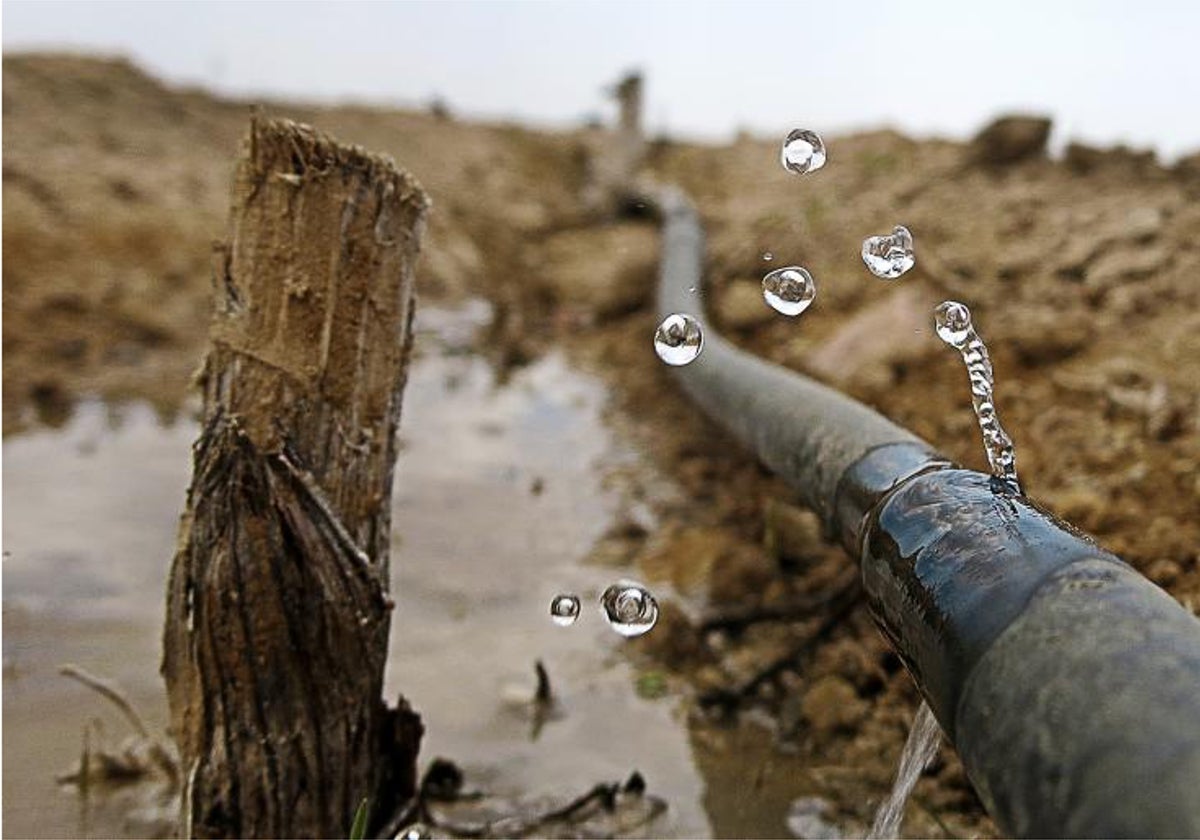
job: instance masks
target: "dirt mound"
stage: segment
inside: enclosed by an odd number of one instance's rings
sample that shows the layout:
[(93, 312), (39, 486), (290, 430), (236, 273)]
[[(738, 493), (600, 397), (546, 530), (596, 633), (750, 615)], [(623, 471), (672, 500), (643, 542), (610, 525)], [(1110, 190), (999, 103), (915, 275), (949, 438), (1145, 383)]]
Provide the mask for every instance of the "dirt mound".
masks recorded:
[[(4, 357), (4, 427), (7, 434), (26, 425), (35, 411), (43, 422), (59, 423), (79, 396), (148, 398), (169, 415), (182, 403), (192, 370), (201, 356), (210, 311), (209, 244), (224, 235), (232, 164), (251, 115), (251, 103), (222, 101), (201, 92), (170, 90), (124, 61), (53, 55), (23, 55), (4, 58)], [(433, 115), (348, 107), (320, 109), (266, 101), (261, 109), (319, 125), (334, 135), (393, 156), (418, 176), (436, 202), (422, 265), (422, 288), (429, 294), (460, 295), (468, 288), (487, 288), (495, 277), (523, 269), (515, 243), (531, 232), (564, 223), (578, 187), (580, 150), (586, 136), (540, 134), (509, 126), (464, 125)]]

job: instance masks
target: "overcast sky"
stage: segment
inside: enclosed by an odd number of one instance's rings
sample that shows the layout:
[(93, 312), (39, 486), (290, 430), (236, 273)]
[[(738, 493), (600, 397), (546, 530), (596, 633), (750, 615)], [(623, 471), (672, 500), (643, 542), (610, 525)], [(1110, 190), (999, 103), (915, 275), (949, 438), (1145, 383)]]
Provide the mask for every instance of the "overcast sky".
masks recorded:
[(1200, 149), (1200, 3), (1114, 0), (976, 3), (953, 0), (781, 2), (772, 3), (630, 2), (37, 2), (4, 0), (3, 43), (5, 50), (55, 47), (123, 54), (171, 82), (194, 83), (231, 95), (414, 104), (439, 94), (457, 113), (563, 124), (590, 113), (612, 114), (602, 90), (630, 66), (647, 73), (647, 124), (675, 134), (722, 139), (740, 127), (770, 134), (798, 125), (828, 131), (888, 125), (916, 134), (968, 135), (997, 112), (1019, 110), (1048, 113), (1056, 117), (1056, 138), (1154, 147), (1167, 156)]

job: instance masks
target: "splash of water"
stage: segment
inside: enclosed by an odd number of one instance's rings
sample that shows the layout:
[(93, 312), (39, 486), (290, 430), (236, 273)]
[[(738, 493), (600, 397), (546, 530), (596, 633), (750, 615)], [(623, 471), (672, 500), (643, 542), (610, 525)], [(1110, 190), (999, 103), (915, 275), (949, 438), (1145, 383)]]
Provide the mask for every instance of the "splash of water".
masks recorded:
[(815, 172), (825, 165), (827, 157), (825, 144), (817, 133), (806, 129), (795, 129), (788, 134), (783, 143), (781, 150), (781, 162), (784, 168), (791, 173), (800, 175)]
[(578, 597), (572, 594), (559, 594), (554, 597), (550, 605), (550, 613), (552, 620), (556, 625), (566, 627), (575, 623), (580, 613), (580, 601)]
[(763, 278), (762, 285), (764, 298), (769, 306), (782, 314), (793, 317), (802, 313), (812, 304), (816, 293), (816, 286), (812, 275), (802, 266), (789, 266), (771, 271)]
[(889, 796), (879, 807), (870, 830), (867, 834), (867, 840), (889, 840), (897, 837), (907, 801), (921, 774), (930, 764), (937, 753), (941, 739), (941, 730), (928, 704), (923, 701), (916, 714), (902, 752), (896, 778)]
[(1015, 454), (1013, 442), (1002, 426), (996, 412), (993, 392), (994, 374), (987, 347), (973, 327), (970, 310), (963, 304), (953, 301), (945, 301), (935, 309), (935, 325), (938, 336), (947, 344), (959, 350), (968, 373), (971, 389), (973, 407), (983, 438), (986, 453), (992, 473), (1008, 482), (1019, 491), (1020, 485), (1015, 466)]
[(610, 626), (619, 634), (628, 638), (642, 635), (652, 629), (659, 617), (659, 608), (656, 599), (646, 588), (635, 582), (623, 580), (608, 587), (602, 595), (600, 601), (602, 610)]
[(660, 324), (655, 333), (654, 340), (655, 350), (660, 359), (668, 365), (677, 366), (689, 364), (698, 357), (703, 347), (703, 335), (700, 322), (690, 315), (683, 313), (675, 313), (667, 316)]
[(906, 227), (897, 224), (890, 235), (872, 236), (864, 240), (861, 252), (862, 259), (870, 271), (877, 277), (887, 280), (895, 280), (912, 268), (915, 263), (912, 235)]

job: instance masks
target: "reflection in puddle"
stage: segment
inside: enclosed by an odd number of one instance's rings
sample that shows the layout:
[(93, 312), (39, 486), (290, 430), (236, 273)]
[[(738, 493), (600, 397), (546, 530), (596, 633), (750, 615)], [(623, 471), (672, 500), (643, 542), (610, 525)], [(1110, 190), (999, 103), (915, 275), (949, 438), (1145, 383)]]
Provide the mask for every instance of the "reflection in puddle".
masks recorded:
[[(702, 785), (692, 766), (686, 734), (668, 704), (639, 700), (633, 690), (635, 679), (599, 609), (598, 596), (612, 580), (612, 572), (579, 563), (610, 523), (619, 499), (602, 487), (600, 466), (614, 446), (600, 419), (605, 394), (599, 383), (572, 370), (555, 353), (516, 373), (503, 388), (495, 389), (489, 367), (476, 356), (450, 355), (422, 358), (407, 388), (402, 426), (406, 447), (398, 465), (394, 502), (394, 593), (397, 603), (386, 692), (404, 691), (426, 720), (425, 756), (445, 755), (462, 761), (470, 777), (493, 788), (573, 795), (599, 781), (617, 781), (640, 769), (655, 794), (669, 799), (671, 810), (651, 831), (689, 836), (708, 832), (700, 801)], [(532, 709), (523, 702), (535, 689), (534, 662), (545, 663), (558, 706), (532, 741)], [(578, 593), (583, 610), (573, 627), (556, 627), (546, 605), (559, 592)]]
[(188, 476), (194, 425), (185, 422), (164, 429), (148, 406), (132, 406), (118, 413), (92, 402), (78, 407), (62, 431), (39, 430), (4, 442), (4, 762), (3, 790), (6, 830), (14, 836), (67, 836), (132, 833), (142, 835), (153, 828), (136, 819), (126, 828), (131, 811), (144, 805), (138, 792), (120, 789), (108, 797), (93, 796), (87, 809), (71, 788), (59, 789), (53, 779), (79, 757), (83, 730), (93, 718), (101, 719), (108, 747), (117, 746), (130, 730), (117, 713), (90, 691), (56, 674), (59, 665), (71, 661), (117, 681), (151, 727), (161, 732), (166, 718), (165, 696), (157, 672), (166, 573)]
[[(418, 351), (407, 387), (394, 499), (393, 594), (397, 602), (387, 680), (389, 697), (402, 690), (424, 717), (427, 729), (422, 761), (441, 754), (462, 762), (472, 782), (503, 792), (579, 793), (598, 781), (617, 781), (640, 769), (652, 792), (670, 801), (669, 813), (649, 829), (654, 834), (700, 835), (708, 832), (701, 779), (694, 768), (686, 728), (668, 702), (638, 699), (634, 675), (597, 608), (597, 596), (612, 580), (611, 571), (579, 562), (609, 523), (619, 499), (602, 486), (599, 467), (615, 446), (599, 420), (605, 394), (598, 383), (570, 369), (560, 355), (546, 356), (497, 388), (485, 362), (464, 352), (472, 329), (487, 320), (487, 308), (475, 305), (461, 310), (425, 310), (419, 319)], [(122, 725), (96, 697), (55, 673), (68, 660), (118, 681), (152, 727), (162, 730), (167, 713), (158, 668), (165, 579), (189, 475), (193, 422), (163, 428), (149, 407), (129, 406), (114, 427), (109, 408), (83, 405), (61, 431), (39, 431), (4, 442), (4, 760), (4, 815), (9, 833), (22, 836), (145, 835), (150, 827), (129, 822), (127, 800), (92, 801), (90, 814), (81, 815), (74, 791), (58, 788), (52, 779), (79, 755), (81, 730), (92, 717), (101, 716), (116, 743), (123, 735)], [(533, 741), (530, 708), (513, 697), (532, 696), (535, 659), (545, 662), (557, 703)], [(580, 594), (583, 610), (574, 627), (555, 628), (545, 606), (561, 590)]]

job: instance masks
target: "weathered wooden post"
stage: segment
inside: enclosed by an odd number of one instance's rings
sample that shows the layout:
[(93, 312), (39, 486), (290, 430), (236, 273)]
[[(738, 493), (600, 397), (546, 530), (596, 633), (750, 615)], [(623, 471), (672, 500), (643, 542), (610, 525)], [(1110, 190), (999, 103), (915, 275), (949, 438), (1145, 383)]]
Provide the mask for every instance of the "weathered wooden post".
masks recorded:
[(639, 143), (643, 141), (642, 126), (642, 100), (643, 78), (640, 72), (634, 71), (624, 76), (614, 89), (613, 93), (619, 104), (619, 132)]
[(285, 121), (255, 120), (234, 180), (230, 240), (215, 250), (214, 281), (217, 309), (201, 380), (204, 393), (203, 429), (194, 449), (194, 472), (169, 581), (162, 667), (185, 780), (181, 831), (190, 836), (345, 836), (360, 800), (369, 796), (379, 817), (412, 792), (421, 724), (403, 701), (388, 709), (381, 693), (390, 619), (388, 548), (395, 438), (412, 336), (414, 267), (429, 199), (415, 180), (388, 160), (338, 143), (310, 128)]
[(607, 132), (587, 150), (587, 170), (582, 195), (583, 204), (588, 213), (600, 219), (609, 219), (640, 199), (635, 184), (635, 175), (645, 159), (647, 145), (642, 126), (643, 96), (643, 78), (639, 71), (631, 71), (607, 92), (618, 102), (618, 123), (615, 131)]

